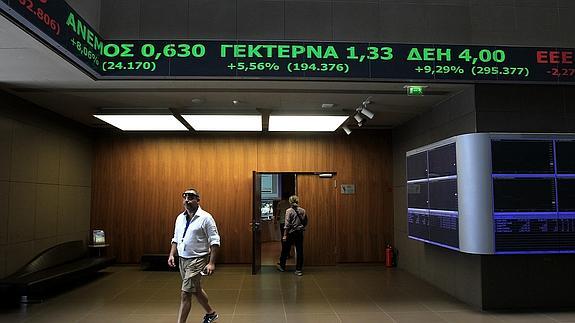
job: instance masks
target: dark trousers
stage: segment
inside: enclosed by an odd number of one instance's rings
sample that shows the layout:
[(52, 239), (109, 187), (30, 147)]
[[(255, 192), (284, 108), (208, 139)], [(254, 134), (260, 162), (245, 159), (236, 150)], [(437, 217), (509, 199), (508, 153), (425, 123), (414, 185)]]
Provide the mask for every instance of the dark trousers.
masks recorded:
[(288, 234), (286, 241), (282, 243), (282, 252), (280, 258), (280, 266), (285, 268), (286, 260), (288, 258), (292, 244), (295, 244), (296, 252), (296, 270), (302, 270), (303, 264), (304, 255), (303, 250), (303, 231), (295, 231), (295, 232)]

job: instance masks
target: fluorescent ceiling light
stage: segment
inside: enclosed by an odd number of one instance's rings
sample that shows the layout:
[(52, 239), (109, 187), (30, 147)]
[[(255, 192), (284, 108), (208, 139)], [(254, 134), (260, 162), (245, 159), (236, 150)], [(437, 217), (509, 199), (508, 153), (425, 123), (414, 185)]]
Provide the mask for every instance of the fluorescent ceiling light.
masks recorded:
[(108, 123), (124, 131), (187, 131), (188, 129), (172, 115), (95, 115), (93, 116)]
[(181, 115), (196, 131), (262, 131), (262, 119), (261, 115)]
[(340, 125), (347, 120), (348, 116), (277, 116), (271, 115), (269, 118), (269, 131), (334, 131), (339, 128)]

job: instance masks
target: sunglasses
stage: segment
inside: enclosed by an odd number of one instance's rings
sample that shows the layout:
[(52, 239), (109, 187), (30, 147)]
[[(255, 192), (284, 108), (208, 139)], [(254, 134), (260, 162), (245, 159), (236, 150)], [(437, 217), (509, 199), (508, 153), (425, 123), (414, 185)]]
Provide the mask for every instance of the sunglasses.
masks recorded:
[(199, 197), (199, 195), (192, 193), (182, 193), (182, 196), (184, 199), (187, 198), (190, 200), (194, 199), (198, 199)]

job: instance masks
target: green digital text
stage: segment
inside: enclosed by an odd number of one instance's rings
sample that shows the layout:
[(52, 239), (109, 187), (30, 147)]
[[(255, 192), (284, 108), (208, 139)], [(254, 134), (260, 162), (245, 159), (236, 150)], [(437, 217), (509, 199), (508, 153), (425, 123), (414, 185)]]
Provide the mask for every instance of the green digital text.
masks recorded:
[(66, 21), (66, 25), (83, 40), (101, 55), (103, 52), (104, 44), (90, 28), (79, 19), (75, 17), (74, 13), (70, 12)]
[(230, 44), (221, 44), (220, 49), (220, 58), (227, 58), (231, 57), (236, 58), (291, 58), (322, 59), (339, 59), (339, 56), (334, 46), (308, 45), (284, 45), (264, 44), (260, 45)]

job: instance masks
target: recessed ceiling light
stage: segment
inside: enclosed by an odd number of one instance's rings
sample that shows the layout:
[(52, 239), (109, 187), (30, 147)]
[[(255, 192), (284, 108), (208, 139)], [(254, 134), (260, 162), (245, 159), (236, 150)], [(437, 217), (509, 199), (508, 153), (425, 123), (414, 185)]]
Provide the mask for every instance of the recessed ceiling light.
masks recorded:
[(325, 109), (332, 108), (336, 105), (332, 103), (323, 103), (321, 107)]
[(204, 100), (200, 98), (192, 98), (191, 101), (192, 103), (197, 104), (204, 102)]
[(95, 115), (93, 116), (124, 131), (187, 131), (188, 129), (172, 115)]
[(262, 131), (262, 119), (261, 115), (181, 115), (196, 131)]
[(334, 131), (344, 122), (348, 119), (348, 116), (295, 116), (277, 116), (271, 115), (269, 118), (269, 131)]

